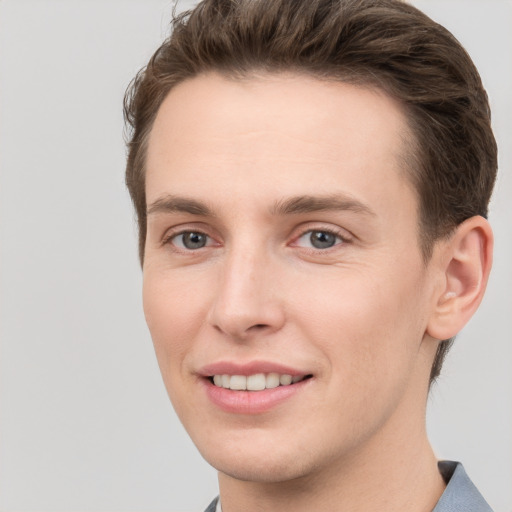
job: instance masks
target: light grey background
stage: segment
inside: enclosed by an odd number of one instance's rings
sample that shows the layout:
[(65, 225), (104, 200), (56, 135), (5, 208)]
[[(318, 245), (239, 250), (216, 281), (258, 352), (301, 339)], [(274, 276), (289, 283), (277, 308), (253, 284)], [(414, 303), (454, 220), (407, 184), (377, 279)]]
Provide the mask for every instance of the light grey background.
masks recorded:
[[(164, 0), (4, 0), (0, 2), (0, 194), (1, 242), (0, 449), (0, 510), (5, 512), (187, 511), (202, 510), (216, 492), (216, 475), (196, 452), (171, 409), (162, 384), (141, 309), (141, 277), (136, 254), (136, 239), (131, 206), (123, 183), (124, 155), (121, 104), (124, 88), (167, 33), (172, 3)], [(512, 206), (512, 94), (512, 5), (511, 1), (425, 0), (413, 2), (446, 26), (463, 42), (479, 67), (492, 101), (495, 129), (500, 147), (500, 177), (490, 213), (496, 236), (495, 266), (485, 301), (477, 315), (460, 336), (430, 400), (428, 425), (438, 456), (461, 461), (496, 512), (512, 512)]]

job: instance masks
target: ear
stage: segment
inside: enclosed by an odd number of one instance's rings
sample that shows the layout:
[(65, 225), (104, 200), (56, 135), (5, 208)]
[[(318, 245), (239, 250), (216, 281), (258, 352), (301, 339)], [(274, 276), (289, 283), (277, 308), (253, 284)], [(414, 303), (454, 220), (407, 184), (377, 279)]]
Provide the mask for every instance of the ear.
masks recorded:
[(438, 256), (440, 260), (441, 284), (436, 292), (434, 309), (427, 327), (427, 334), (439, 340), (444, 340), (455, 336), (469, 320), (478, 307), (483, 297), (487, 283), (492, 263), (493, 241), (493, 236), (490, 224), (482, 217), (476, 216), (466, 220), (460, 225), (447, 241), (441, 242), (442, 246), (441, 252)]

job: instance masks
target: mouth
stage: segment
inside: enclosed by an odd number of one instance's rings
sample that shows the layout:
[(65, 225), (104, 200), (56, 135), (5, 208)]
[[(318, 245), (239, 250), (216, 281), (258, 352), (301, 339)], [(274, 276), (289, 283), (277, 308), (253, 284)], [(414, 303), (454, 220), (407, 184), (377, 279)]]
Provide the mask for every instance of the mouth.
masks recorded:
[(293, 397), (303, 396), (311, 386), (315, 378), (314, 374), (275, 362), (265, 361), (255, 361), (243, 363), (224, 361), (220, 361), (201, 368), (198, 373), (203, 384), (202, 388), (210, 403), (226, 413), (240, 415), (256, 415), (269, 413), (282, 407), (287, 403), (295, 403)]
[(207, 377), (211, 384), (219, 388), (227, 389), (235, 391), (243, 391), (254, 392), (281, 387), (288, 387), (311, 378), (313, 375), (299, 375), (281, 374), (273, 372), (269, 373), (258, 373), (250, 375), (224, 374), (217, 374)]

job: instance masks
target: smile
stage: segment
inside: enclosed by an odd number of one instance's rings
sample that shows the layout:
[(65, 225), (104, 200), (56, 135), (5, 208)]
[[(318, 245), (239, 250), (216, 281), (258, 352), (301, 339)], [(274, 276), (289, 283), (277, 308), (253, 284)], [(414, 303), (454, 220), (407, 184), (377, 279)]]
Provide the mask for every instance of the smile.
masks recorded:
[(242, 375), (216, 374), (210, 377), (211, 382), (216, 386), (221, 388), (239, 391), (261, 391), (267, 389), (273, 389), (282, 386), (289, 386), (307, 378), (307, 376), (294, 376), (287, 374), (273, 373), (258, 373), (246, 376)]

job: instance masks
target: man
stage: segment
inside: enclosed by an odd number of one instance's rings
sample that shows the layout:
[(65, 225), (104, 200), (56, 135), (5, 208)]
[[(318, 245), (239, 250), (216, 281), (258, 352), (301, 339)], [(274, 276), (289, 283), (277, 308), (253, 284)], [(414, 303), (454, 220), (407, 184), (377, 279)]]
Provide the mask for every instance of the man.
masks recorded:
[(333, 510), (490, 511), (459, 463), (437, 462), (425, 432), (425, 411), (429, 385), (438, 376), (449, 344), (478, 307), (484, 292), (492, 261), (492, 232), (485, 218), (496, 172), (496, 151), (486, 94), (472, 61), (451, 34), (411, 6), (398, 0), (207, 0), (175, 20), (173, 33), (134, 80), (126, 99), (126, 117), (132, 128), (126, 179), (138, 215), (145, 313), (166, 388), (180, 419), (204, 458), (219, 471), (220, 498), (207, 509), (212, 511)]

